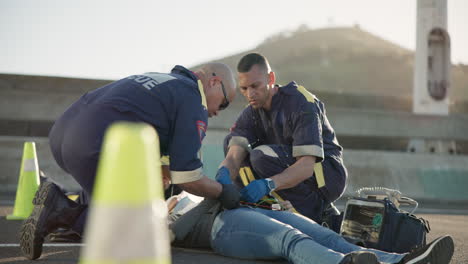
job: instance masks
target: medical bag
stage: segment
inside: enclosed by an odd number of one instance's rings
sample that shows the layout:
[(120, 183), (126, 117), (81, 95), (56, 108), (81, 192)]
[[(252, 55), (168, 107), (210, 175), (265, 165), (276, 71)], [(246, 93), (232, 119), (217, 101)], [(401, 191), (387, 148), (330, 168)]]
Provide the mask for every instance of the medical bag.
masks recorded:
[[(357, 197), (351, 198), (347, 201), (340, 230), (340, 234), (349, 241), (355, 244), (366, 247), (373, 248), (389, 252), (403, 253), (408, 252), (412, 249), (426, 244), (426, 235), (430, 230), (429, 221), (418, 217), (413, 214), (417, 207), (418, 203), (414, 200), (407, 197), (402, 197), (400, 191), (379, 187), (363, 188), (357, 191)], [(414, 206), (413, 210), (409, 212), (399, 208), (401, 205)]]

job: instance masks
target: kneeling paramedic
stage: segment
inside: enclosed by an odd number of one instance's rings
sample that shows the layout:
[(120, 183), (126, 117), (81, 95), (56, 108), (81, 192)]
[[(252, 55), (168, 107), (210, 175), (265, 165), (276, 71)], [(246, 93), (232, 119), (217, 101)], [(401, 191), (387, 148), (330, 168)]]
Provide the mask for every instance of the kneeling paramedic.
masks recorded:
[(339, 144), (334, 131), (326, 115), (324, 104), (303, 87), (293, 82), (281, 87), (275, 84), (275, 75), (265, 57), (254, 52), (243, 57), (237, 66), (240, 91), (249, 103), (239, 116), (230, 133), (225, 140), (226, 157), (218, 172), (218, 178), (231, 178), (237, 184), (242, 180), (242, 185), (246, 186), (241, 192), (243, 200), (256, 204), (264, 195), (272, 194), (278, 200), (289, 200), (299, 213), (321, 224), (324, 213), (331, 203), (340, 197), (344, 191), (347, 177), (347, 172), (342, 159), (342, 148)]
[[(232, 184), (221, 184), (203, 175), (199, 153), (206, 131), (209, 117), (215, 116), (229, 105), (235, 96), (236, 83), (232, 71), (227, 65), (220, 63), (210, 63), (193, 72), (181, 66), (175, 66), (170, 73), (148, 73), (130, 76), (89, 92), (85, 94), (74, 103), (57, 119), (50, 132), (49, 136), (51, 151), (58, 165), (75, 179), (82, 188), (87, 201), (91, 200), (97, 165), (105, 132), (112, 123), (121, 121), (132, 122), (142, 122), (152, 125), (158, 133), (160, 144), (160, 154), (170, 158), (170, 171), (172, 183), (192, 194), (219, 200), (224, 207), (230, 209), (238, 206), (239, 193)], [(36, 259), (41, 255), (44, 238), (50, 233), (60, 228), (71, 229), (79, 234), (83, 233), (87, 212), (87, 204), (78, 204), (66, 198), (62, 191), (54, 183), (41, 184), (33, 202), (35, 206), (33, 212), (23, 225), (20, 232), (20, 247), (28, 259)]]

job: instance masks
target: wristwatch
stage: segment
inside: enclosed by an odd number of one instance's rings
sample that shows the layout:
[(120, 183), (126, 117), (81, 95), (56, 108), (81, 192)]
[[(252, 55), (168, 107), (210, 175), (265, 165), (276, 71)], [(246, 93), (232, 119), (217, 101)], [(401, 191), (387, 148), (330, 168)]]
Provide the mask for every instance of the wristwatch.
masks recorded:
[(264, 179), (266, 180), (269, 190), (269, 194), (271, 194), (271, 192), (272, 192), (276, 189), (276, 185), (274, 181), (272, 179), (268, 178)]

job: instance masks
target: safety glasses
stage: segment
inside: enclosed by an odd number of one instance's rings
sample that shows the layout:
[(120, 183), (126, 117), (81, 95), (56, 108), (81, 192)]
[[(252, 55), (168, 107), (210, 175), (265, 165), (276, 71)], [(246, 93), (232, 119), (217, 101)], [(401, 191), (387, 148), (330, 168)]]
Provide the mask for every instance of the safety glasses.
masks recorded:
[[(224, 98), (223, 102), (219, 105), (219, 110), (223, 110), (227, 108), (228, 107), (230, 103), (227, 97), (227, 95), (224, 85), (222, 81), (220, 81), (221, 85), (222, 93), (223, 91)], [(214, 73), (212, 73), (212, 76), (216, 76), (216, 74)]]

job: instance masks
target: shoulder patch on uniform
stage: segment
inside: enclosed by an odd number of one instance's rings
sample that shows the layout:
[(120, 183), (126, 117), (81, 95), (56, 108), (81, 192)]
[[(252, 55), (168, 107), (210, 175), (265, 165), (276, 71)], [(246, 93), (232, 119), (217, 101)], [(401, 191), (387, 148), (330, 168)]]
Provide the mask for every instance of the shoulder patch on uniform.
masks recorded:
[(200, 141), (201, 143), (206, 135), (206, 132), (207, 128), (206, 123), (200, 120), (199, 120), (197, 121), (196, 122), (197, 128), (199, 135)]

